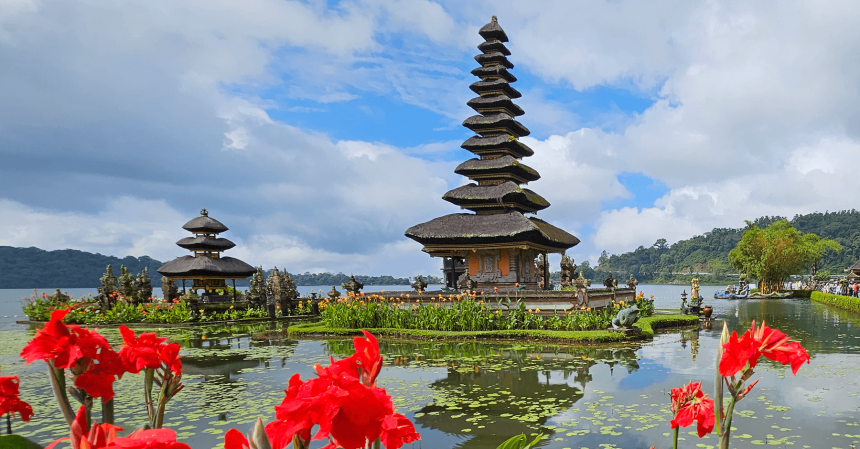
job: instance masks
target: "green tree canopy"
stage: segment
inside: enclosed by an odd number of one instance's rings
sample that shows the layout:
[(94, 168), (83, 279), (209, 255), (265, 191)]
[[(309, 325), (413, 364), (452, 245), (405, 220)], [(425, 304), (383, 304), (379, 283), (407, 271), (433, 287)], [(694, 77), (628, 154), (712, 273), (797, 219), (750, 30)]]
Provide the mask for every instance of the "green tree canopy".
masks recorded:
[(762, 294), (780, 290), (785, 280), (792, 274), (798, 274), (806, 271), (829, 250), (841, 251), (841, 245), (834, 240), (824, 239), (813, 233), (802, 233), (796, 229), (786, 220), (778, 220), (763, 228), (751, 222), (747, 222), (748, 228), (735, 248), (729, 252), (729, 261), (734, 268), (758, 280)]

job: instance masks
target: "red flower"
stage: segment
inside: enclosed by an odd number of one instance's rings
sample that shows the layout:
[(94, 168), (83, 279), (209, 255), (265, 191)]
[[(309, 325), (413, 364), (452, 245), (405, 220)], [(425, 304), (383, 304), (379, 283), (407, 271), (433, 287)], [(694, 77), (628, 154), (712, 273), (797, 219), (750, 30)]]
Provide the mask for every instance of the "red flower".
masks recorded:
[[(224, 449), (246, 449), (251, 447), (247, 439), (241, 432), (234, 428), (230, 428), (225, 434), (224, 438), (225, 440)], [(284, 447), (282, 446), (276, 446), (279, 447)]]
[(83, 368), (83, 373), (75, 377), (74, 383), (76, 387), (84, 390), (90, 395), (96, 398), (102, 398), (106, 401), (112, 400), (114, 396), (113, 383), (118, 379), (126, 372), (126, 367), (119, 354), (109, 348), (101, 350), (95, 358), (82, 358), (81, 362), (87, 361)]
[(362, 332), (366, 338), (358, 337), (354, 337), (355, 352), (354, 356), (360, 364), (360, 378), (363, 384), (367, 386), (376, 386), (375, 380), (381, 370), (382, 362), (377, 339), (373, 335), (363, 329)]
[(19, 378), (16, 376), (0, 376), (0, 416), (9, 413), (13, 415), (18, 413), (23, 421), (28, 422), (33, 415), (32, 407), (26, 402), (19, 400)]
[(111, 443), (107, 448), (142, 449), (191, 449), (187, 444), (176, 441), (176, 434), (172, 429), (161, 429), (157, 429), (139, 430), (134, 432), (126, 438), (118, 438)]
[(339, 447), (346, 449), (364, 448), (368, 442), (380, 438), (387, 449), (395, 449), (420, 438), (411, 423), (402, 415), (394, 413), (394, 406), (386, 390), (373, 386), (381, 365), (377, 341), (371, 334), (365, 332), (366, 338), (356, 337), (355, 342), (357, 352), (349, 358), (331, 363), (330, 367), (315, 366), (319, 377), (303, 383), (297, 373), (290, 380), (285, 399), (276, 409), (276, 420), (265, 427), (274, 448), (282, 448), (291, 442), (294, 435), (307, 442), (315, 425), (320, 427), (312, 439), (317, 440), (328, 438), (330, 443), (322, 449), (333, 449)]
[(175, 343), (169, 343), (162, 346), (159, 356), (160, 361), (177, 376), (181, 375), (182, 363), (179, 355), (180, 345)]
[(66, 440), (71, 440), (72, 449), (99, 449), (109, 447), (108, 445), (116, 439), (116, 432), (124, 429), (110, 424), (99, 424), (94, 421), (91, 428), (87, 426), (85, 407), (81, 406), (78, 411), (75, 419), (70, 428), (70, 437), (58, 439), (44, 449), (51, 449), (60, 442)]
[(81, 355), (80, 349), (74, 343), (74, 337), (62, 320), (69, 311), (57, 310), (51, 313), (51, 317), (45, 327), (39, 330), (31, 341), (22, 349), (20, 356), (25, 359), (27, 364), (37, 360), (53, 361), (56, 368), (67, 368), (73, 365)]
[(138, 373), (143, 369), (156, 369), (161, 367), (160, 353), (162, 344), (168, 339), (164, 338), (158, 338), (155, 333), (141, 333), (139, 337), (135, 337), (135, 332), (127, 327), (123, 325), (119, 327), (124, 343), (119, 353), (123, 361), (127, 364), (130, 373)]
[(753, 319), (750, 329), (739, 338), (735, 332), (724, 346), (724, 351), (720, 361), (719, 368), (720, 374), (727, 377), (731, 376), (744, 369), (748, 363), (751, 369), (755, 367), (758, 360), (762, 355), (769, 359), (779, 362), (784, 365), (790, 364), (795, 375), (803, 363), (809, 363), (810, 357), (804, 348), (797, 342), (790, 341), (790, 337), (775, 329), (769, 328), (763, 321), (761, 326), (757, 328)]
[(712, 431), (715, 424), (714, 405), (713, 400), (708, 398), (700, 389), (701, 384), (697, 382), (691, 382), (682, 388), (676, 388), (671, 390), (672, 410), (676, 415), (671, 421), (671, 428), (684, 427), (690, 426), (694, 420), (698, 422), (697, 427), (697, 433), (700, 438)]
[(413, 425), (405, 416), (396, 413), (387, 417), (383, 420), (381, 440), (384, 446), (388, 449), (398, 449), (404, 444), (410, 443), (420, 438)]

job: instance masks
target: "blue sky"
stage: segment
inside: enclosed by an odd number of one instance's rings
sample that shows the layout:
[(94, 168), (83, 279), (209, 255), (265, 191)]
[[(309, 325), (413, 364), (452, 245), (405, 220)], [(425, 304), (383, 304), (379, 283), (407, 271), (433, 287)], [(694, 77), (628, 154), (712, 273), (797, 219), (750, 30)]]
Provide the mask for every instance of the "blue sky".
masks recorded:
[(860, 6), (852, 2), (647, 2), (549, 1), (540, 5), (510, 1), (351, 0), (333, 1), (251, 0), (243, 3), (195, 0), (100, 3), (16, 0), (0, 7), (0, 237), (0, 245), (70, 248), (115, 255), (148, 255), (164, 261), (184, 253), (174, 243), (185, 235), (179, 227), (204, 207), (232, 229), (225, 236), (238, 243), (232, 254), (256, 265), (287, 267), (291, 271), (335, 271), (406, 276), (437, 271), (439, 264), (402, 235), (407, 227), (459, 209), (441, 200), (444, 192), (465, 182), (452, 169), (471, 155), (458, 146), (472, 134), (459, 124), (473, 112), (467, 107), (479, 29), (494, 14), (508, 34), (524, 115), (520, 120), (533, 134), (523, 139), (536, 153), (525, 162), (543, 175), (529, 186), (553, 204), (539, 216), (577, 235), (583, 242), (568, 252), (578, 261), (595, 261), (603, 250), (617, 254), (665, 238), (672, 242), (719, 227), (741, 227), (747, 218), (849, 208), (858, 201), (855, 167), (860, 166), (860, 65), (855, 63), (860, 45)]

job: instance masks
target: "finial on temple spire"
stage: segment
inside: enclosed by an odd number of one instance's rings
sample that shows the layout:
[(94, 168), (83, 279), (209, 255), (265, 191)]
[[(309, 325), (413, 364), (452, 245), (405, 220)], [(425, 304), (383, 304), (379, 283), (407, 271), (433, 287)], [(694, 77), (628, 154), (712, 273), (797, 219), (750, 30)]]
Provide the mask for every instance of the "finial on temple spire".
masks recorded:
[(497, 16), (493, 15), (491, 18), (492, 23), (493, 22), (497, 22), (498, 20), (497, 21)]

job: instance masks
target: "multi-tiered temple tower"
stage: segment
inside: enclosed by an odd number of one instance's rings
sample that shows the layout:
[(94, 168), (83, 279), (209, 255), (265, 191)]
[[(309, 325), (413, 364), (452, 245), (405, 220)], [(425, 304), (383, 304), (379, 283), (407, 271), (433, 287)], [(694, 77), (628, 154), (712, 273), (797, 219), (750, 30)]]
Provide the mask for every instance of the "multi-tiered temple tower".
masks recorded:
[(214, 295), (215, 290), (226, 290), (226, 279), (233, 280), (233, 287), (235, 292), (235, 279), (245, 279), (256, 272), (255, 268), (241, 260), (230, 257), (222, 257), (220, 253), (236, 246), (228, 239), (217, 236), (229, 229), (219, 221), (208, 216), (208, 211), (204, 208), (199, 216), (184, 224), (182, 228), (193, 233), (195, 237), (187, 237), (178, 241), (177, 245), (185, 249), (192, 251), (193, 255), (187, 255), (166, 263), (156, 271), (172, 280), (182, 279), (184, 288), (184, 280), (193, 279), (192, 290), (204, 289), (207, 295), (215, 300), (227, 299), (227, 295)]
[(479, 34), (486, 40), (477, 47), (483, 53), (474, 57), (481, 66), (470, 72), (481, 79), (469, 88), (480, 96), (466, 103), (480, 114), (467, 118), (463, 125), (477, 134), (460, 146), (478, 156), (459, 165), (454, 171), (475, 182), (448, 191), (442, 199), (474, 212), (448, 215), (411, 227), (405, 235), (424, 245), (424, 251), (435, 257), (443, 257), (445, 275), (449, 286), (467, 275), (477, 283), (479, 288), (512, 286), (517, 283), (526, 288), (539, 288), (539, 279), (549, 273), (538, 273), (535, 261), (539, 254), (562, 253), (580, 242), (576, 237), (537, 218), (524, 216), (549, 207), (548, 200), (521, 185), (540, 179), (538, 172), (522, 163), (520, 159), (533, 155), (533, 150), (518, 140), (530, 131), (514, 118), (525, 114), (512, 100), (522, 95), (510, 85), (517, 80), (509, 71), (513, 66), (506, 57), (511, 54), (504, 44), (509, 40), (494, 16), (492, 21), (480, 29)]

